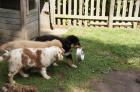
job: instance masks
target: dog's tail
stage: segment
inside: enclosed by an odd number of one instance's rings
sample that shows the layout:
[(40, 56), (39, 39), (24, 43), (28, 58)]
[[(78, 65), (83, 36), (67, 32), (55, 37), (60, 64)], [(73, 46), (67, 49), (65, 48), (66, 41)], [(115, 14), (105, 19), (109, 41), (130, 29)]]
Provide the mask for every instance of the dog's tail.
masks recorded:
[(5, 61), (6, 61), (10, 58), (10, 54), (9, 51), (5, 50), (4, 49), (4, 54), (0, 56), (0, 62)]

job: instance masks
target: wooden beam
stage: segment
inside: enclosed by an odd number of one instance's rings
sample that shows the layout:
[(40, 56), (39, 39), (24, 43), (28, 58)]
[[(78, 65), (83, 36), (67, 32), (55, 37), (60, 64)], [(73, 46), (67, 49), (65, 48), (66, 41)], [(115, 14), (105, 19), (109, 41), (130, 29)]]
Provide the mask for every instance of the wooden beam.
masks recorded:
[(21, 17), (21, 30), (23, 34), (22, 37), (23, 35), (23, 39), (24, 39), (28, 38), (26, 37), (25, 26), (25, 22), (27, 10), (26, 3), (27, 5), (27, 0), (20, 0), (20, 4), (21, 8), (20, 7)]
[(77, 15), (78, 16), (72, 15), (65, 15), (59, 14), (55, 14), (56, 19), (57, 18), (61, 18), (74, 19), (89, 19), (93, 20), (91, 19), (98, 20), (108, 20), (108, 17), (106, 16), (89, 16)]
[(140, 21), (140, 17), (113, 17), (113, 21), (114, 20), (127, 21), (132, 21), (133, 23), (133, 21), (137, 22)]

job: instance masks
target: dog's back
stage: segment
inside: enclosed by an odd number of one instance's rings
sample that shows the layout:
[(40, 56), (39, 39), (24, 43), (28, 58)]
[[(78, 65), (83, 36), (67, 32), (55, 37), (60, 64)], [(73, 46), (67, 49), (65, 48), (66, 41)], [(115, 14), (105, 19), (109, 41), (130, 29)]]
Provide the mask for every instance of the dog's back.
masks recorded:
[(0, 47), (0, 51), (7, 50), (11, 50), (19, 48), (46, 48), (52, 46), (57, 46), (61, 48), (62, 48), (62, 44), (59, 40), (55, 40), (44, 42), (29, 41), (27, 41), (29, 40), (23, 40), (19, 41), (13, 41), (6, 43), (1, 46)]

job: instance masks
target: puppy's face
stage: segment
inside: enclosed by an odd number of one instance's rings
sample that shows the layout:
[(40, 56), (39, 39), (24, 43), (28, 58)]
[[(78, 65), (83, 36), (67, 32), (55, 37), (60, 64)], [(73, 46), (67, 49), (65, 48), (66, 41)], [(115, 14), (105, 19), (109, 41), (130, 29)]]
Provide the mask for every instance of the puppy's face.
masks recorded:
[(71, 47), (74, 48), (80, 48), (81, 47), (79, 42), (71, 44)]
[(64, 56), (63, 58), (64, 53), (64, 49), (60, 48), (55, 48), (57, 49), (56, 54), (57, 61), (63, 60)]

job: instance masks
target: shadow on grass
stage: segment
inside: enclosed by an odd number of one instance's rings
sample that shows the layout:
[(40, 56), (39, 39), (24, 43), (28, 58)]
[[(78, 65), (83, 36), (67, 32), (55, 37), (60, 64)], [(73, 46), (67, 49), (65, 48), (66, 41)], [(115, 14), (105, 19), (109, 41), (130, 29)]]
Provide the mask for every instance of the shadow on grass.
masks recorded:
[[(73, 69), (67, 66), (66, 61), (60, 63), (58, 67), (49, 67), (48, 72), (50, 73), (48, 74), (52, 76), (52, 79), (48, 80), (43, 79), (40, 75), (36, 73), (32, 73), (30, 77), (26, 79), (27, 78), (23, 78), (20, 76), (16, 76), (15, 78), (19, 83), (24, 84), (34, 85), (39, 88), (40, 92), (72, 92), (76, 90), (76, 92), (79, 92), (83, 90), (83, 92), (93, 91), (93, 89), (89, 88), (87, 84), (88, 82), (91, 78), (100, 79), (101, 75), (105, 73), (107, 73), (114, 70), (127, 69), (131, 67), (131, 68), (136, 66), (126, 63), (129, 61), (140, 61), (140, 45), (133, 45), (133, 47), (130, 47), (126, 45), (112, 44), (108, 44), (98, 40), (93, 39), (91, 40), (79, 38), (81, 39), (81, 43), (84, 49), (86, 54), (85, 56), (85, 60), (79, 64), (78, 62), (74, 62), (79, 66), (78, 69)], [(1, 63), (0, 66), (0, 85), (1, 85), (7, 81), (7, 68), (8, 68), (6, 63)], [(73, 56), (75, 57), (75, 51), (74, 53), (73, 51)], [(74, 57), (74, 61), (76, 61), (76, 60)], [(139, 66), (140, 66), (140, 65), (136, 65)]]

